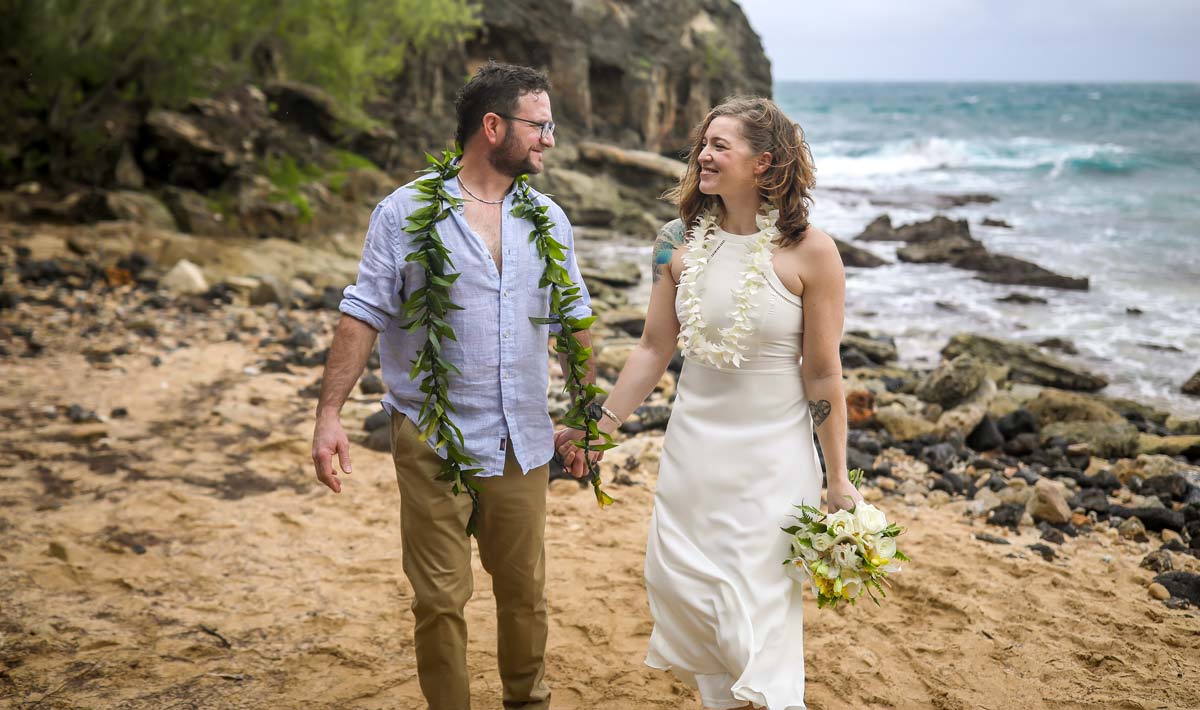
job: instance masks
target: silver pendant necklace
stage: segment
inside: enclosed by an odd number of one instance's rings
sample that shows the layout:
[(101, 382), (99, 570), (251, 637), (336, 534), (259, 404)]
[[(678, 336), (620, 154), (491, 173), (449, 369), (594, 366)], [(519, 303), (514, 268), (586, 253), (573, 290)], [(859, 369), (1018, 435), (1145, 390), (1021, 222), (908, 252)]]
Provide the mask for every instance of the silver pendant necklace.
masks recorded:
[(468, 195), (476, 201), (482, 203), (492, 205), (498, 205), (504, 203), (505, 197), (494, 201), (481, 198), (474, 194), (459, 177), (459, 184)]

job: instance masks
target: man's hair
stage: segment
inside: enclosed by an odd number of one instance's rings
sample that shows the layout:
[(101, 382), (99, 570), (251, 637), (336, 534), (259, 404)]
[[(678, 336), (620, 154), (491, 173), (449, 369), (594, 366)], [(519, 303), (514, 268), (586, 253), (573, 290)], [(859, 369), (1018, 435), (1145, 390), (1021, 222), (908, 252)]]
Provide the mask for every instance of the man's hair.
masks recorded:
[(471, 80), (460, 89), (455, 100), (457, 120), (456, 140), (459, 145), (465, 147), (467, 141), (481, 126), (484, 115), (491, 113), (512, 115), (516, 110), (520, 97), (528, 93), (550, 91), (550, 82), (545, 73), (529, 67), (498, 63), (490, 61), (477, 71)]

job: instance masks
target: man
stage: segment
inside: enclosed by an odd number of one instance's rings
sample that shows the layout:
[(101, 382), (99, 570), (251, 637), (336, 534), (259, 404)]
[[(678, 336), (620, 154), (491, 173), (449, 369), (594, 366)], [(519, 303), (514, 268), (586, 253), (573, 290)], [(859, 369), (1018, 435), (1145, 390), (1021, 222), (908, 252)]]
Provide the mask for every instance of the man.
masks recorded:
[[(543, 73), (524, 67), (488, 63), (460, 91), (456, 100), (457, 140), (463, 147), (460, 174), (444, 183), (446, 192), (463, 200), (463, 208), (437, 223), (436, 230), (461, 276), (451, 285), (450, 298), (464, 308), (447, 316), (458, 341), (442, 339), (442, 353), (462, 374), (452, 374), (448, 397), (456, 409), (451, 418), (462, 431), (466, 452), (479, 461), (480, 509), (477, 538), (482, 564), (492, 577), (498, 620), (498, 660), (505, 708), (548, 709), (550, 693), (543, 679), (547, 630), (544, 540), (546, 493), (553, 432), (546, 406), (548, 326), (531, 323), (530, 316), (547, 316), (548, 288), (538, 287), (544, 264), (529, 239), (532, 223), (512, 216), (515, 177), (543, 170), (543, 152), (555, 145), (548, 79)], [(400, 491), (403, 568), (414, 590), (415, 646), (421, 688), (431, 710), (463, 710), (470, 707), (466, 654), (467, 630), (463, 610), (472, 592), (471, 551), (465, 528), (472, 509), (468, 494), (454, 495), (449, 482), (437, 481), (443, 455), (419, 439), (415, 424), (425, 395), (409, 376), (411, 364), (427, 334), (403, 329), (402, 302), (425, 282), (424, 266), (404, 259), (412, 250), (412, 235), (404, 231), (408, 215), (425, 204), (411, 182), (381, 201), (371, 217), (356, 283), (346, 289), (340, 308), (342, 314), (327, 361), (314, 434), (313, 457), (318, 480), (337, 493), (343, 484), (330, 459), (336, 453), (342, 473), (351, 473), (348, 440), (340, 421), (340, 409), (361, 373), (378, 334), (383, 375), (388, 391), (382, 404), (391, 415), (392, 452)], [(571, 279), (582, 287), (569, 222), (559, 206), (535, 191), (536, 203), (549, 206), (554, 239), (568, 246), (566, 264)], [(590, 316), (590, 301), (584, 288), (570, 315)], [(591, 343), (585, 330), (575, 335), (585, 347)]]

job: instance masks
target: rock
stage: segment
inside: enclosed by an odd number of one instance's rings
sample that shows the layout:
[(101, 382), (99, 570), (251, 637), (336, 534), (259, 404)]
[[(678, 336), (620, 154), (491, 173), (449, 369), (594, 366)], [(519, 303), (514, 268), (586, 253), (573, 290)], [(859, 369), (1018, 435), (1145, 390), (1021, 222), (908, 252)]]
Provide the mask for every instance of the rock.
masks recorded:
[(1169, 415), (1164, 424), (1168, 431), (1174, 434), (1183, 434), (1200, 435), (1200, 418), (1186, 418), (1173, 415)]
[(952, 220), (942, 215), (938, 215), (929, 220), (902, 226), (895, 230), (895, 240), (911, 243), (933, 242), (956, 237), (971, 239), (969, 226), (966, 220)]
[(973, 536), (978, 540), (992, 544), (1005, 545), (1011, 544), (1007, 539), (986, 533), (977, 533)]
[(1006, 503), (993, 509), (987, 520), (988, 524), (1004, 527), (1017, 531), (1026, 512), (1026, 508), (1024, 504), (1016, 503)]
[(1168, 551), (1159, 549), (1150, 553), (1139, 562), (1140, 567), (1146, 568), (1158, 573), (1171, 571), (1173, 568), (1171, 556)]
[(1045, 561), (1050, 562), (1054, 560), (1056, 556), (1054, 550), (1045, 544), (1036, 543), (1027, 546), (1027, 547), (1040, 555)]
[(383, 426), (370, 431), (363, 444), (367, 448), (372, 450), (386, 453), (391, 451), (391, 430), (390, 426)]
[(587, 284), (598, 282), (619, 288), (626, 288), (635, 286), (641, 281), (641, 273), (638, 265), (632, 262), (619, 262), (603, 268), (590, 267), (581, 269), (581, 275)]
[(144, 142), (139, 161), (148, 176), (165, 183), (204, 191), (217, 188), (232, 174), (238, 164), (235, 154), (219, 145), (191, 117), (178, 112), (156, 109), (148, 114), (145, 120)]
[(1136, 453), (1138, 445), (1138, 433), (1136, 428), (1126, 422), (1113, 423), (1088, 421), (1076, 421), (1072, 422), (1054, 422), (1043, 428), (1040, 435), (1042, 443), (1046, 443), (1055, 438), (1060, 437), (1071, 443), (1080, 442), (1087, 443), (1092, 453), (1105, 458), (1116, 458), (1132, 456)]
[(1180, 534), (1170, 529), (1165, 529), (1161, 531), (1162, 542), (1165, 546), (1185, 548), (1184, 541)]
[(1041, 532), (1041, 539), (1053, 544), (1062, 545), (1065, 541), (1065, 537), (1062, 531), (1045, 522), (1040, 522), (1037, 527)]
[(162, 202), (150, 194), (131, 190), (123, 190), (104, 193), (102, 206), (96, 215), (100, 219), (129, 221), (136, 222), (167, 231), (175, 231), (178, 227), (172, 214)]
[(875, 421), (875, 398), (873, 393), (868, 390), (851, 390), (846, 393), (848, 425), (851, 430), (862, 429), (873, 425)]
[(985, 487), (977, 490), (973, 498), (973, 502), (977, 504), (977, 512), (981, 513), (989, 511), (1000, 506), (1004, 503), (995, 492), (989, 488)]
[(63, 544), (53, 541), (48, 544), (46, 555), (58, 559), (64, 562), (69, 562), (69, 556), (66, 548)]
[(1107, 380), (1062, 362), (1028, 345), (967, 333), (959, 333), (940, 351), (944, 358), (953, 358), (965, 353), (971, 353), (981, 360), (1009, 366), (1011, 379), (1076, 391), (1094, 391), (1107, 386)]
[(990, 451), (1001, 448), (1005, 442), (1004, 438), (993, 419), (986, 414), (968, 435), (965, 443), (972, 449), (978, 452)]
[(1034, 286), (1072, 290), (1089, 290), (1089, 279), (1085, 277), (1072, 277), (1058, 274), (1035, 264), (1012, 256), (988, 253), (980, 249), (966, 252), (950, 262), (953, 267), (982, 272), (975, 278), (990, 283)]
[(1119, 533), (1122, 538), (1140, 542), (1144, 542), (1148, 540), (1145, 527), (1139, 519), (1135, 517), (1130, 517), (1121, 522), (1117, 528)]
[(1196, 396), (1200, 396), (1200, 370), (1197, 370), (1181, 387), (1181, 392), (1188, 395)]
[(549, 484), (548, 493), (553, 496), (558, 497), (569, 497), (579, 493), (583, 489), (579, 482), (564, 472), (562, 476), (552, 479)]
[(1149, 496), (1156, 496), (1167, 505), (1174, 501), (1184, 502), (1193, 487), (1186, 477), (1177, 473), (1172, 473), (1148, 478), (1142, 483), (1141, 494)]
[(987, 414), (989, 405), (997, 390), (995, 384), (989, 379), (984, 379), (974, 393), (957, 405), (941, 414), (934, 426), (934, 434), (940, 437), (945, 437), (957, 434), (963, 438), (974, 430)]
[(1063, 524), (1070, 521), (1071, 510), (1066, 501), (1063, 487), (1046, 479), (1040, 479), (1034, 487), (1034, 495), (1027, 507), (1028, 511), (1036, 521), (1043, 521), (1053, 524)]
[[(567, 215), (573, 226), (610, 226), (616, 219), (618, 210), (624, 204), (613, 178), (601, 173), (591, 174), (559, 167), (547, 170), (537, 186), (548, 194), (552, 194)], [(586, 282), (591, 282), (588, 273), (582, 272)]]
[(1033, 433), (1022, 433), (1005, 443), (1003, 450), (1007, 454), (1020, 457), (1025, 457), (1037, 452), (1040, 442), (1038, 435)]
[(1159, 507), (1144, 507), (1130, 508), (1113, 504), (1109, 511), (1111, 516), (1139, 520), (1145, 530), (1160, 531), (1164, 529), (1170, 529), (1178, 532), (1184, 528), (1185, 519), (1182, 512)]
[(251, 292), (249, 296), (250, 305), (255, 306), (275, 303), (285, 307), (290, 306), (291, 302), (291, 293), (286, 284), (276, 276), (268, 274), (259, 277), (259, 283)]
[(615, 380), (630, 355), (637, 346), (637, 341), (612, 338), (607, 340), (599, 350), (596, 360), (595, 366), (598, 374), (611, 380)]
[(590, 141), (582, 141), (577, 145), (580, 159), (584, 161), (612, 165), (631, 170), (635, 172), (647, 174), (672, 182), (677, 181), (686, 167), (686, 163), (648, 151), (622, 148), (614, 145)]
[(196, 264), (184, 259), (176, 263), (159, 282), (160, 286), (178, 294), (197, 295), (209, 291), (209, 286), (200, 268)]
[(997, 427), (1007, 442), (1020, 434), (1027, 433), (1037, 434), (1039, 428), (1037, 418), (1028, 410), (1024, 408), (1019, 408), (1001, 417), (997, 422)]
[(332, 144), (355, 132), (343, 117), (337, 101), (323, 90), (315, 86), (296, 82), (274, 81), (266, 84), (263, 89), (271, 108), (272, 116), (282, 123), (295, 126), (305, 133), (316, 136)]
[(1043, 425), (1055, 422), (1090, 421), (1098, 422), (1121, 423), (1125, 421), (1123, 417), (1108, 407), (1092, 398), (1071, 392), (1046, 387), (1035, 399), (1028, 403), (1027, 408)]
[(1021, 304), (1046, 304), (1049, 302), (1045, 299), (1040, 297), (1015, 292), (995, 300), (1001, 302)]
[(842, 336), (841, 345), (843, 349), (852, 348), (863, 353), (875, 363), (881, 365), (898, 359), (898, 352), (894, 340), (888, 336), (874, 336), (861, 331), (853, 331)]
[(896, 241), (897, 238), (889, 215), (885, 214), (878, 217), (869, 224), (855, 239), (857, 241)]
[(635, 410), (635, 414), (643, 430), (658, 430), (665, 429), (668, 423), (671, 412), (671, 408), (666, 406), (650, 405), (644, 405)]
[(1012, 225), (1001, 219), (997, 219), (988, 217), (985, 217), (981, 223), (982, 226), (997, 227), (1007, 229), (1011, 229)]
[(843, 370), (849, 370), (873, 367), (877, 365), (868, 357), (858, 350), (852, 347), (848, 347), (843, 344), (840, 350), (840, 359)]
[(382, 409), (368, 417), (364, 422), (364, 429), (369, 432), (385, 427), (390, 426), (390, 416), (387, 411)]
[(897, 257), (901, 262), (916, 263), (950, 263), (956, 265), (961, 259), (986, 251), (981, 243), (967, 236), (956, 235), (932, 241), (919, 242), (906, 245), (897, 251)]
[(968, 397), (978, 389), (985, 376), (985, 371), (982, 362), (973, 356), (964, 353), (948, 361), (942, 362), (932, 373), (919, 383), (916, 393), (919, 398), (925, 401), (938, 404), (945, 408), (951, 408)]
[(1181, 435), (1163, 436), (1141, 433), (1138, 437), (1136, 450), (1139, 455), (1155, 455), (1182, 456), (1194, 460), (1200, 459), (1200, 435)]
[(876, 410), (875, 417), (876, 421), (881, 424), (892, 438), (899, 441), (908, 441), (923, 435), (930, 434), (934, 429), (934, 424), (918, 416), (912, 415), (900, 403), (893, 403)]
[(874, 268), (892, 263), (866, 249), (855, 246), (847, 242), (833, 238), (838, 250), (844, 266), (859, 268)]
[(1168, 590), (1173, 598), (1187, 599), (1191, 604), (1200, 606), (1200, 574), (1196, 574), (1182, 571), (1175, 571), (1161, 574), (1155, 577), (1154, 581), (1160, 584)]
[(1070, 503), (1070, 507), (1107, 514), (1110, 507), (1110, 503), (1107, 496), (1103, 490), (1093, 487), (1087, 487), (1080, 490), (1072, 499)]
[(1151, 597), (1158, 600), (1166, 600), (1171, 597), (1171, 593), (1166, 587), (1159, 583), (1155, 582), (1150, 584), (1147, 589)]
[(942, 472), (950, 471), (958, 457), (958, 452), (954, 445), (946, 442), (936, 444), (925, 447), (921, 452), (919, 458), (927, 463), (931, 470)]
[(1069, 354), (1078, 354), (1078, 351), (1073, 342), (1064, 338), (1052, 337), (1036, 342), (1037, 347), (1053, 349)]
[(1112, 468), (1111, 475), (1122, 483), (1128, 483), (1135, 475), (1142, 479), (1152, 479), (1159, 476), (1167, 476), (1191, 469), (1188, 464), (1176, 461), (1169, 456), (1157, 455), (1148, 455), (1148, 453), (1142, 453), (1135, 459), (1127, 458), (1117, 462)]
[(367, 371), (361, 378), (359, 384), (359, 388), (363, 395), (368, 395), (385, 394), (387, 389), (381, 377), (372, 371)]

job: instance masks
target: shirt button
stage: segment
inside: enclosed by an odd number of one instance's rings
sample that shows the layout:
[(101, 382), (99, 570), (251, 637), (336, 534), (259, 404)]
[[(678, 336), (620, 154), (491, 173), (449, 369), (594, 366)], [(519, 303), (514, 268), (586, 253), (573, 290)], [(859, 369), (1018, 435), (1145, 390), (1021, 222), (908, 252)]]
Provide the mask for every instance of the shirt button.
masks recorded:
[(510, 331), (506, 331), (503, 333), (503, 337), (507, 339), (510, 335)]

